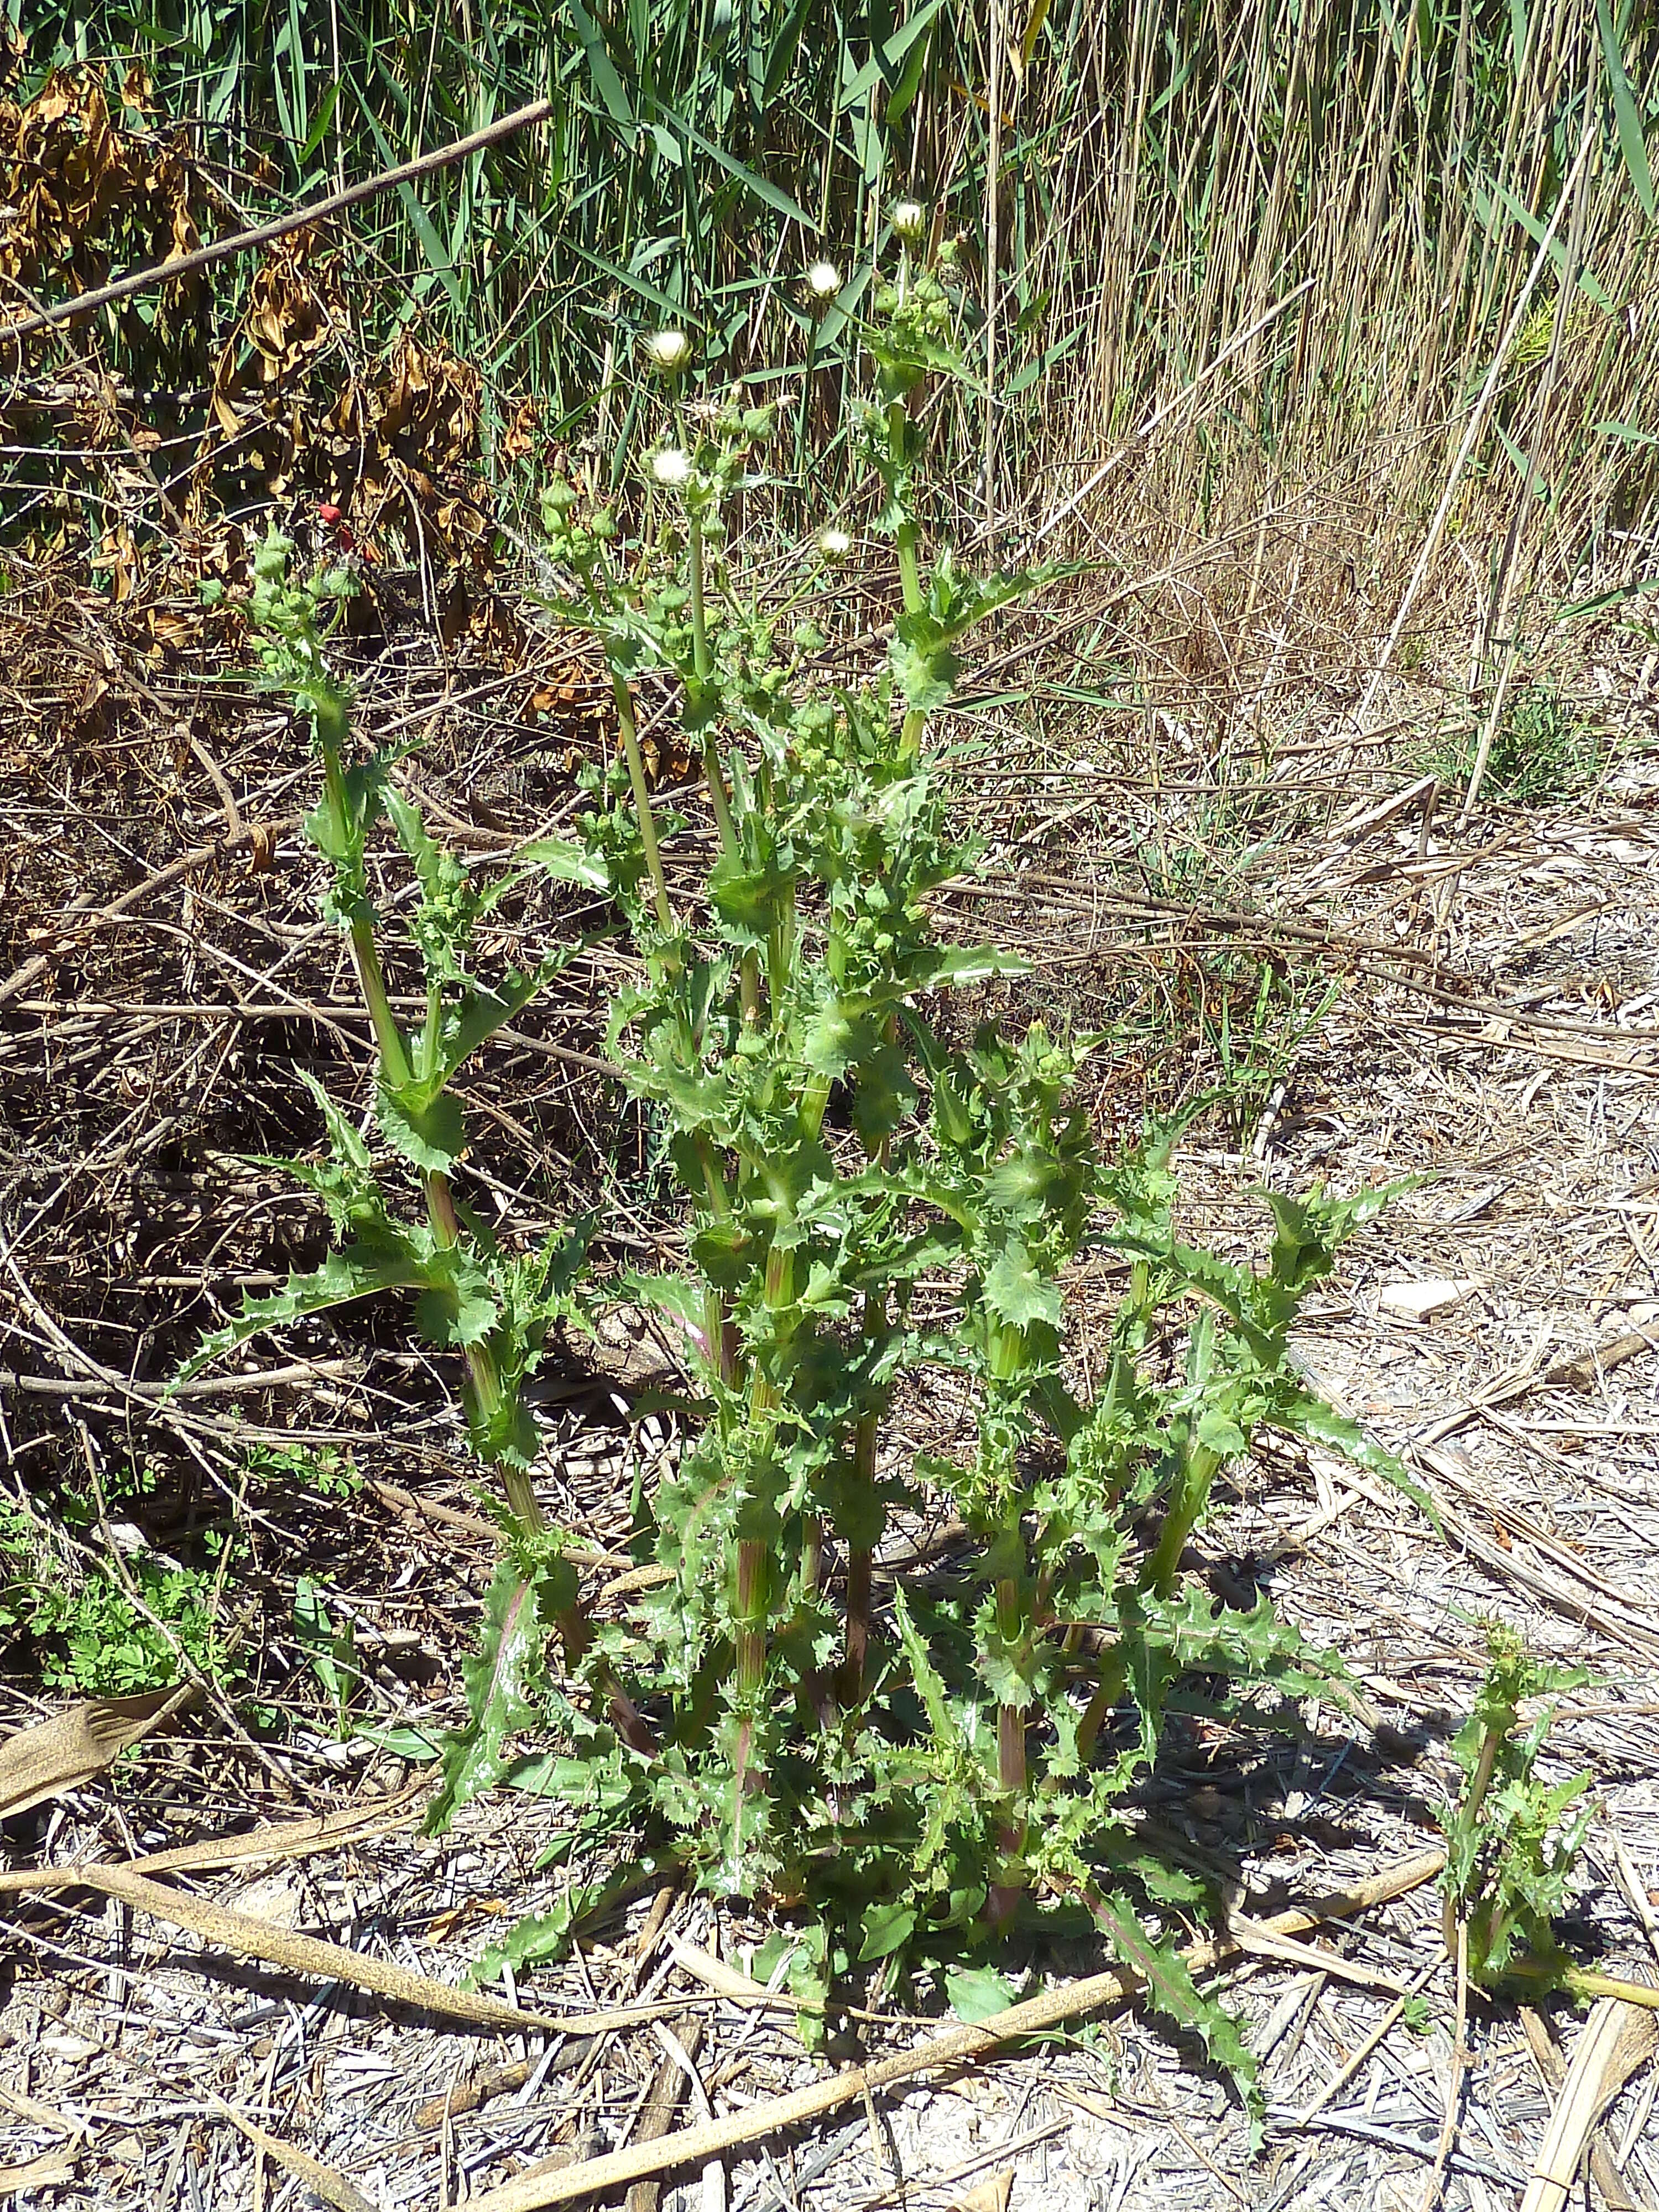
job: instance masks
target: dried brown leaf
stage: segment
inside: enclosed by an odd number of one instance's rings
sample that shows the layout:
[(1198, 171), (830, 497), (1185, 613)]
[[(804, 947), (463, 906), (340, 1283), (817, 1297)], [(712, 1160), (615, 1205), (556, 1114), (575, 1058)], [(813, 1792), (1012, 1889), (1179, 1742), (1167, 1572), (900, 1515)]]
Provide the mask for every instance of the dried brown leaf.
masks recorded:
[(178, 1698), (177, 1690), (171, 1688), (131, 1696), (84, 1701), (43, 1723), (15, 1732), (0, 1744), (0, 1818), (8, 1818), (85, 1783), (106, 1768), (125, 1749), (148, 1734), (154, 1721)]

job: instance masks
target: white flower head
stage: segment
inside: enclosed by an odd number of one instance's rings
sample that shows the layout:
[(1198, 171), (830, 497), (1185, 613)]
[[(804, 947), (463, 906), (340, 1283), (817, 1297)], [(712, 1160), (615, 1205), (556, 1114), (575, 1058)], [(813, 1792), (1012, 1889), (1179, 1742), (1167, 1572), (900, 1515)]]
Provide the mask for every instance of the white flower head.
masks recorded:
[(842, 280), (841, 272), (835, 264), (825, 258), (814, 263), (806, 271), (805, 283), (808, 292), (815, 301), (828, 301), (840, 290)]
[(658, 484), (672, 488), (684, 487), (690, 482), (692, 473), (691, 459), (684, 450), (677, 447), (666, 447), (657, 449), (650, 457), (649, 467), (652, 477)]
[(918, 244), (925, 235), (927, 222), (927, 210), (919, 201), (907, 198), (896, 203), (890, 214), (893, 231), (908, 245)]
[(853, 539), (848, 532), (839, 528), (831, 526), (824, 529), (818, 534), (817, 544), (821, 556), (828, 562), (841, 562), (849, 556), (853, 548)]
[(689, 365), (692, 353), (691, 340), (684, 331), (676, 328), (664, 328), (643, 335), (641, 343), (648, 364), (663, 375), (675, 375)]

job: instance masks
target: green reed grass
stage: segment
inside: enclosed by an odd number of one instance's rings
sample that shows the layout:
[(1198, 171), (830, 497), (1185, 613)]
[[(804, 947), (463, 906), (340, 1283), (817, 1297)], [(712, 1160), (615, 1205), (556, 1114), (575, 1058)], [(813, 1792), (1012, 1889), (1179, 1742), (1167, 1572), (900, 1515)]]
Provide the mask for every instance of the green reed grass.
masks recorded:
[(941, 406), (963, 531), (1000, 507), (1042, 522), (1066, 489), (1195, 380), (1238, 335), (1306, 282), (1298, 301), (1241, 347), (1091, 499), (1089, 513), (1152, 564), (1170, 535), (1262, 513), (1287, 485), (1375, 503), (1373, 537), (1419, 528), (1581, 143), (1590, 147), (1450, 526), (1495, 546), (1517, 519), (1504, 569), (1572, 570), (1589, 548), (1618, 556), (1652, 499), (1659, 416), (1650, 126), (1659, 106), (1659, 27), (1637, 0), (1054, 0), (1053, 6), (920, 0), (854, 9), (770, 0), (477, 0), (451, 15), (391, 0), (170, 0), (144, 11), (106, 3), (29, 12), (28, 72), (73, 54), (142, 57), (164, 114), (191, 116), (211, 159), (269, 157), (287, 194), (321, 188), (459, 133), (538, 93), (555, 100), (551, 122), (362, 216), (360, 237), (386, 276), (381, 314), (426, 313), (503, 390), (530, 390), (608, 453), (636, 396), (628, 335), (667, 316), (696, 330), (702, 359), (731, 371), (816, 372), (815, 435), (836, 424), (853, 356), (837, 315), (815, 326), (798, 279), (825, 239), (858, 241), (846, 305), (856, 308), (894, 191), (922, 189), (968, 240), (971, 352), (994, 370), (991, 386)]

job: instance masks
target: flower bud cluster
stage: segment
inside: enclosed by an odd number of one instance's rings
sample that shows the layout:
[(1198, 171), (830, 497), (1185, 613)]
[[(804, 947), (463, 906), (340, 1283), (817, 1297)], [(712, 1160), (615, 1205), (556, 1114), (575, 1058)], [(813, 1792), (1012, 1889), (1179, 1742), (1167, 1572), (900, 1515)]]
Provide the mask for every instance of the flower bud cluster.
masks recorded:
[(347, 721), (347, 694), (328, 672), (316, 624), (321, 607), (349, 598), (357, 586), (349, 568), (337, 563), (301, 585), (289, 581), (289, 566), (296, 549), (293, 541), (273, 529), (253, 555), (254, 580), (249, 611), (262, 669), (272, 684), (292, 694), (310, 714), (314, 732), (322, 743), (336, 749), (343, 740)]
[(647, 459), (646, 474), (652, 485), (673, 493), (687, 514), (697, 517), (705, 545), (717, 545), (725, 534), (720, 512), (723, 501), (741, 483), (753, 447), (767, 443), (775, 433), (776, 405), (750, 406), (739, 384), (717, 405), (687, 411), (702, 417), (698, 434), (690, 447), (671, 441), (656, 447)]
[(467, 870), (458, 858), (446, 849), (439, 849), (431, 880), (423, 884), (422, 901), (411, 921), (411, 933), (422, 952), (427, 969), (454, 978), (460, 974), (460, 957), (470, 942), (478, 908), (477, 894)]
[(878, 292), (875, 303), (876, 314), (885, 325), (888, 346), (895, 355), (921, 354), (927, 349), (949, 345), (953, 321), (950, 302), (936, 276), (928, 270), (915, 271), (904, 290), (885, 285)]
[(577, 519), (578, 499), (574, 489), (562, 477), (556, 477), (544, 489), (541, 499), (542, 519), (550, 557), (557, 564), (585, 575), (589, 574), (607, 544), (617, 536), (617, 523), (611, 510), (605, 506), (595, 510), (585, 523)]

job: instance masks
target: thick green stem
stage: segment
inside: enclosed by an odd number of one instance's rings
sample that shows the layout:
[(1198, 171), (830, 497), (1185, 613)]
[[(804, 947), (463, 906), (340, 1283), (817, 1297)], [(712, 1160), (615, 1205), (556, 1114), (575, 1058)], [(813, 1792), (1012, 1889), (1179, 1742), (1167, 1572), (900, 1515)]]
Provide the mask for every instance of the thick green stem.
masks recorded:
[[(920, 531), (915, 518), (905, 508), (896, 529), (896, 541), (904, 611), (911, 615), (922, 611), (927, 603), (920, 571), (918, 550)], [(907, 398), (901, 396), (889, 399), (886, 412), (888, 446), (887, 470), (890, 495), (896, 503), (899, 502), (908, 451), (909, 422)]]
[[(1463, 1803), (1458, 1808), (1458, 1826), (1466, 1832), (1476, 1829), (1484, 1800), (1490, 1786), (1499, 1748), (1508, 1732), (1506, 1727), (1488, 1727), (1483, 1736), (1480, 1754)], [(1456, 1955), (1456, 1928), (1467, 1900), (1449, 1889), (1443, 1899), (1443, 1932), (1449, 1957)], [(1483, 1955), (1490, 1955), (1494, 1943), (1489, 1933)], [(1489, 1915), (1496, 1911), (1496, 1905), (1489, 1903), (1485, 1909)]]
[[(848, 1567), (844, 1653), (839, 1686), (844, 1706), (855, 1707), (863, 1698), (870, 1630), (873, 1547), (865, 1546), (850, 1551)], [(857, 1493), (873, 1519), (880, 1516), (874, 1494), (881, 1409), (874, 1406), (862, 1415), (854, 1431), (854, 1475)], [(874, 1348), (886, 1327), (887, 1316), (885, 1295), (878, 1290), (866, 1292), (863, 1310), (863, 1331), (866, 1347)]]
[(392, 1012), (371, 920), (363, 914), (353, 917), (349, 928), (353, 960), (371, 1022), (381, 1066), (382, 1081), (393, 1092), (409, 1085), (411, 1073), (406, 1042)]
[[(702, 514), (693, 511), (688, 516), (688, 563), (694, 671), (699, 686), (709, 685), (714, 665), (708, 641), (706, 604), (706, 556)], [(702, 750), (706, 781), (723, 850), (731, 859), (738, 856), (738, 844), (717, 745), (712, 728), (706, 728)]]
[(690, 609), (692, 631), (694, 670), (700, 682), (707, 683), (712, 671), (712, 660), (708, 644), (705, 585), (705, 546), (701, 514), (694, 511), (688, 515), (688, 536), (690, 583)]
[(1162, 1599), (1173, 1592), (1182, 1553), (1206, 1505), (1214, 1474), (1220, 1463), (1220, 1455), (1189, 1439), (1176, 1492), (1170, 1503), (1157, 1546), (1142, 1571), (1141, 1585)]
[(656, 836), (653, 813), (641, 750), (631, 697), (623, 677), (612, 671), (613, 691), (647, 872), (651, 881), (657, 918), (665, 935), (673, 934), (673, 917)]
[(1127, 1679), (1125, 1661), (1121, 1645), (1115, 1645), (1103, 1656), (1099, 1666), (1097, 1684), (1079, 1727), (1077, 1737), (1078, 1755), (1085, 1765), (1091, 1758), (1101, 1727), (1115, 1707), (1123, 1692)]
[[(734, 1848), (741, 1844), (741, 1814), (744, 1797), (763, 1787), (763, 1777), (751, 1769), (755, 1708), (764, 1677), (769, 1610), (769, 1553), (765, 1540), (744, 1538), (738, 1541), (732, 1701), (739, 1719), (734, 1767)], [(763, 1358), (757, 1358), (750, 1375), (749, 1422), (753, 1449), (769, 1449), (780, 1401), (777, 1387)], [(763, 1285), (764, 1307), (774, 1316), (787, 1311), (794, 1297), (793, 1249), (775, 1243), (767, 1256)]]
[(426, 1015), (418, 1043), (419, 1078), (422, 1084), (430, 1084), (438, 1074), (442, 1034), (442, 994), (441, 982), (430, 979), (428, 983)]
[(906, 613), (921, 612), (925, 604), (918, 555), (918, 528), (914, 521), (908, 519), (898, 526), (896, 540), (902, 591)]

